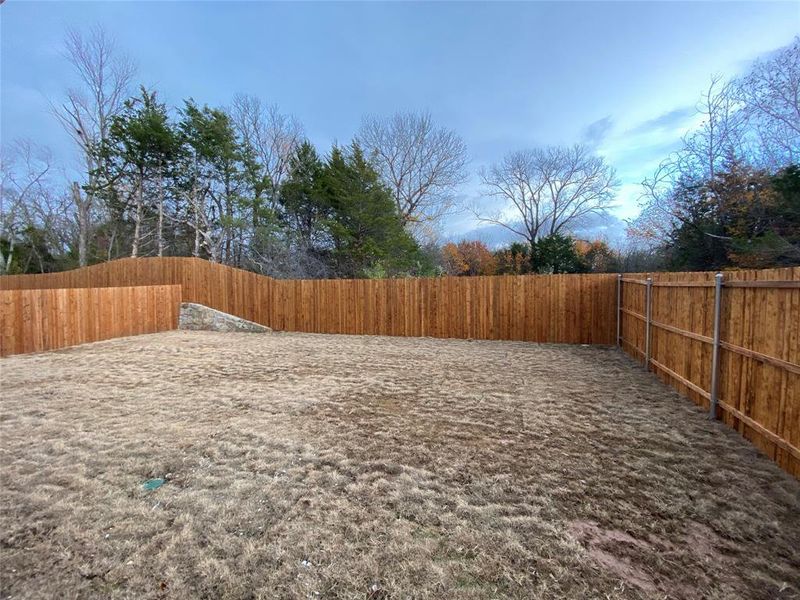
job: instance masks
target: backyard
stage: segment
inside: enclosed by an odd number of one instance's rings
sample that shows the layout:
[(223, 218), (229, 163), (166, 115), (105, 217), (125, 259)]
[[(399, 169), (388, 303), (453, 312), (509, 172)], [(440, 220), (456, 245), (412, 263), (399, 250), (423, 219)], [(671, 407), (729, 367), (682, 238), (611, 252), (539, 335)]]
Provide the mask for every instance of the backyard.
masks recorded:
[(178, 331), (113, 340), (45, 353), (14, 356), (1, 361), (2, 395), (0, 406), (0, 597), (219, 598), (800, 598), (800, 483), (767, 459), (735, 431), (713, 420), (613, 347), (284, 333), (258, 335)]

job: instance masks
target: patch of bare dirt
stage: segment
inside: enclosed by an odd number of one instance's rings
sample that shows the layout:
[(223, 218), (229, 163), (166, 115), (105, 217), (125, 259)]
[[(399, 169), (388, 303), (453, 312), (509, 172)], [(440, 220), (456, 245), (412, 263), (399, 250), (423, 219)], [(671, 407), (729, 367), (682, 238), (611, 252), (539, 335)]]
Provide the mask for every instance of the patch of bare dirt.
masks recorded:
[[(290, 334), (267, 335), (174, 332), (104, 342), (56, 352), (0, 360), (0, 597), (163, 598), (799, 598), (800, 591), (800, 485), (723, 424), (708, 421), (703, 413), (613, 349), (524, 343)], [(163, 478), (157, 490), (145, 490), (144, 481)]]
[(653, 550), (647, 543), (640, 541), (621, 531), (612, 529), (603, 529), (595, 523), (588, 521), (573, 521), (569, 528), (586, 549), (588, 557), (594, 561), (599, 567), (613, 573), (623, 581), (650, 594), (655, 594), (659, 588), (651, 575), (641, 567), (637, 566), (636, 556), (643, 551)]

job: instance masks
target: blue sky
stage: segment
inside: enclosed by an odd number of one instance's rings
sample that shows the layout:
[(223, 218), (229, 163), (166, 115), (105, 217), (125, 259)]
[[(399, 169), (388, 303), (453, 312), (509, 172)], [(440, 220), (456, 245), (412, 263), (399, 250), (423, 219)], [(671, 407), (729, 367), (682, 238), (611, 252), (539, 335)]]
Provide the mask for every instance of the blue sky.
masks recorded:
[[(509, 151), (548, 144), (590, 141), (616, 168), (623, 184), (614, 214), (620, 218), (635, 216), (639, 182), (670, 152), (693, 121), (692, 109), (712, 73), (735, 75), (760, 56), (788, 43), (800, 30), (800, 2), (428, 3), (96, 2), (51, 3), (8, 0), (0, 8), (0, 137), (3, 143), (24, 137), (51, 146), (57, 158), (68, 164), (73, 154), (69, 142), (49, 113), (48, 98), (58, 100), (73, 79), (60, 53), (65, 28), (101, 24), (138, 64), (139, 80), (174, 105), (189, 97), (210, 105), (225, 106), (236, 92), (254, 94), (296, 116), (304, 125), (309, 139), (325, 151), (333, 141), (349, 142), (364, 113), (385, 114), (407, 109), (428, 109), (437, 122), (459, 131), (469, 147), (472, 173)], [(473, 231), (475, 224), (467, 214), (449, 219), (445, 234), (456, 238), (465, 235), (494, 239), (492, 230)], [(476, 176), (461, 191), (466, 200), (481, 195)]]

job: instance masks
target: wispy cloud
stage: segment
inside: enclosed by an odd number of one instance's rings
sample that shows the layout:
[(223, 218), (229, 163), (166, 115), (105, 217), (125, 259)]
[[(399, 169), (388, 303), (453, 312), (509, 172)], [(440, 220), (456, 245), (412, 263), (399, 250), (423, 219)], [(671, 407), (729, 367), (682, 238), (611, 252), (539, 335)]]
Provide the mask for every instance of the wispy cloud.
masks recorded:
[(602, 119), (591, 124), (585, 130), (584, 137), (600, 140), (596, 148), (615, 168), (622, 184), (617, 193), (616, 206), (612, 210), (615, 215), (621, 219), (633, 217), (639, 212), (638, 200), (641, 195), (641, 183), (644, 178), (651, 175), (661, 161), (680, 148), (682, 136), (697, 124), (697, 112), (694, 105), (682, 105), (625, 127), (613, 127), (611, 119)]
[(596, 147), (605, 141), (614, 127), (614, 123), (611, 114), (589, 124), (583, 131), (581, 137), (582, 141), (589, 146)]
[(673, 109), (658, 116), (640, 123), (627, 131), (625, 135), (629, 135), (633, 136), (645, 134), (650, 134), (658, 132), (672, 131), (685, 128), (690, 125), (697, 112), (696, 107), (692, 105)]

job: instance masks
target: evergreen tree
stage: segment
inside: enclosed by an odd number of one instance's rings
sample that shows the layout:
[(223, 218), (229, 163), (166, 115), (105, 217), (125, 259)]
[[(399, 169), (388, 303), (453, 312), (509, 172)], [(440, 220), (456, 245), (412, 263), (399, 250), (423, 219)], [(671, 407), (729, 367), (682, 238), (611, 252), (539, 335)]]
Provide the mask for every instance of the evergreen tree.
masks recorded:
[(334, 147), (321, 175), (321, 190), (329, 212), (326, 221), (326, 228), (330, 238), (330, 255), (337, 274), (343, 277), (362, 277), (379, 266), (381, 272), (392, 275), (408, 272), (419, 268), (422, 257), (417, 244), (404, 227), (391, 194), (381, 181), (379, 175), (365, 157), (360, 147), (355, 143), (346, 150)]
[(178, 147), (178, 138), (169, 121), (166, 106), (158, 102), (155, 92), (149, 92), (142, 86), (139, 97), (127, 100), (121, 113), (112, 120), (107, 141), (99, 150), (104, 157), (98, 163), (104, 165), (104, 170), (97, 179), (104, 182), (102, 190), (109, 207), (112, 218), (127, 215), (132, 222), (131, 242), (131, 257), (139, 255), (148, 217), (156, 216), (155, 234), (159, 255), (163, 255), (164, 245), (165, 178), (177, 155)]
[(329, 213), (329, 206), (321, 188), (323, 165), (313, 145), (306, 141), (300, 145), (290, 162), (288, 178), (281, 187), (279, 198), (285, 224), (292, 232), (301, 247), (310, 248), (322, 242), (324, 223)]
[(559, 234), (553, 234), (537, 240), (532, 246), (531, 260), (534, 271), (540, 273), (582, 273), (587, 271), (588, 267), (576, 250), (574, 241), (571, 237)]
[(777, 266), (790, 266), (800, 264), (800, 166), (791, 165), (772, 177), (765, 171), (755, 172), (745, 179), (745, 186), (740, 185), (734, 206), (734, 218), (730, 227), (732, 238), (729, 255), (732, 264), (745, 268), (763, 268)]
[(190, 100), (185, 102), (182, 119), (179, 126), (183, 143), (183, 162), (181, 187), (187, 200), (187, 221), (195, 232), (194, 255), (200, 255), (202, 247), (212, 261), (221, 261), (230, 264), (241, 264), (244, 241), (244, 231), (252, 221), (253, 199), (252, 190), (248, 190), (247, 161), (251, 158), (244, 147), (239, 142), (229, 116), (222, 110), (198, 106)]
[(793, 165), (772, 177), (767, 171), (753, 168), (733, 161), (724, 170), (716, 173), (713, 180), (692, 184), (681, 182), (674, 192), (676, 205), (680, 208), (680, 224), (672, 231), (667, 248), (670, 268), (680, 270), (707, 270), (733, 267), (752, 268), (797, 264), (800, 258), (800, 171)]
[(671, 232), (668, 247), (669, 265), (676, 270), (698, 270), (723, 268), (728, 263), (724, 227), (720, 220), (720, 204), (704, 183), (697, 183), (683, 179), (673, 192), (675, 205), (679, 208), (680, 225)]

